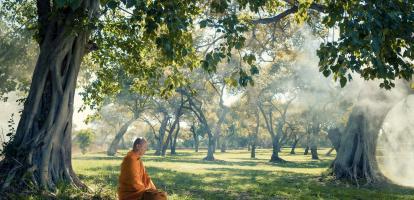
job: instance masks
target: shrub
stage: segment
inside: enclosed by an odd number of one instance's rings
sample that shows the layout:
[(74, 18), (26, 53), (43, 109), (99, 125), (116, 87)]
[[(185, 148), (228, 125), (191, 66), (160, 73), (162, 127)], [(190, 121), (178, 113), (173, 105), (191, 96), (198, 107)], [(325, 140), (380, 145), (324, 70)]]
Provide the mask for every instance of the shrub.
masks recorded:
[(84, 154), (87, 152), (88, 148), (91, 144), (94, 139), (94, 134), (92, 130), (90, 129), (85, 129), (78, 131), (76, 134), (76, 140), (79, 145), (79, 147), (81, 150), (82, 154)]

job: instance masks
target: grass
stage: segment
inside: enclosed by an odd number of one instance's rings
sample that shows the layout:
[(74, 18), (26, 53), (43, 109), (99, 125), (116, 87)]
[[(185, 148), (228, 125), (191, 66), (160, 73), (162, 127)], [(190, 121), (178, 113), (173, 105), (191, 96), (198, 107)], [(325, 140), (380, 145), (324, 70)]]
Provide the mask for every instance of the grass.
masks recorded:
[[(289, 149), (284, 149), (280, 156), (289, 162), (274, 164), (268, 162), (271, 154), (271, 150), (257, 150), (256, 159), (251, 159), (248, 150), (235, 150), (224, 153), (215, 153), (216, 161), (203, 161), (206, 152), (194, 153), (190, 150), (178, 150), (178, 155), (162, 157), (152, 156), (153, 152), (149, 150), (143, 159), (147, 170), (157, 187), (167, 192), (170, 200), (204, 199), (328, 199), (414, 199), (414, 190), (393, 185), (387, 184), (372, 186), (362, 186), (358, 188), (351, 184), (335, 181), (323, 175), (336, 155), (323, 156), (328, 149), (320, 149), (320, 160), (311, 160), (310, 156), (303, 155), (303, 149), (298, 149), (296, 155), (289, 155)], [(127, 151), (121, 151), (117, 157), (109, 157), (102, 153), (95, 153), (73, 156), (73, 163), (75, 170), (83, 181), (87, 183), (97, 193), (103, 192), (116, 200), (117, 182), (122, 159)]]

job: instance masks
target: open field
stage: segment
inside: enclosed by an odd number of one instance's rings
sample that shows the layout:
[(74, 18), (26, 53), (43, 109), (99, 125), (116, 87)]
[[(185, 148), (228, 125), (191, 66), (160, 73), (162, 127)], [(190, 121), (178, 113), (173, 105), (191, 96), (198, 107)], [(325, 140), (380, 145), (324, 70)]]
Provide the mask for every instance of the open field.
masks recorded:
[[(226, 153), (215, 153), (217, 161), (212, 162), (202, 161), (202, 157), (205, 156), (206, 152), (195, 153), (190, 150), (178, 150), (178, 155), (162, 157), (152, 156), (153, 152), (149, 151), (143, 160), (147, 170), (158, 188), (168, 192), (170, 199), (176, 200), (195, 199), (394, 199), (414, 199), (414, 189), (410, 189), (391, 185), (362, 186), (358, 188), (350, 184), (334, 181), (324, 175), (335, 155), (323, 156), (328, 149), (319, 150), (321, 160), (315, 161), (308, 156), (303, 156), (303, 149), (297, 149), (297, 155), (289, 155), (289, 149), (284, 149), (280, 156), (289, 162), (278, 164), (273, 164), (268, 162), (272, 151), (259, 149), (257, 153), (257, 159), (251, 159), (248, 150), (231, 150)], [(116, 199), (117, 180), (119, 172), (119, 166), (126, 151), (121, 151), (117, 157), (109, 157), (102, 153), (91, 153), (84, 155), (73, 155), (73, 162), (75, 170), (83, 180), (98, 193), (101, 191)]]

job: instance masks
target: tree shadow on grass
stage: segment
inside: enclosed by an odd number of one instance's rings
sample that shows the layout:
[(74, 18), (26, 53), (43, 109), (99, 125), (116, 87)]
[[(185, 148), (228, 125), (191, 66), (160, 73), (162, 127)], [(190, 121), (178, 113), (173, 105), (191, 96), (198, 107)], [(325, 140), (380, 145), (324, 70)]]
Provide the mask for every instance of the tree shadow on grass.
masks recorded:
[[(185, 158), (163, 157), (147, 157), (143, 160), (154, 162), (167, 162), (180, 163), (199, 164), (214, 165), (237, 166), (249, 166), (266, 165), (282, 167), (289, 168), (325, 168), (329, 167), (332, 161), (329, 159), (324, 159), (312, 161), (304, 162), (305, 161), (291, 162), (289, 161), (281, 163), (272, 163), (267, 160), (263, 159), (243, 161), (240, 162), (236, 161), (223, 160), (207, 161), (195, 158)], [(240, 158), (235, 158), (238, 159)]]
[(332, 161), (333, 160), (327, 159), (319, 159), (321, 160), (303, 161), (294, 161), (296, 162), (289, 161), (281, 163), (273, 163), (269, 162), (270, 165), (275, 166), (289, 168), (327, 168), (331, 165)]
[[(402, 189), (396, 190), (387, 186), (382, 187), (364, 187), (358, 188), (340, 183), (320, 181), (320, 176), (307, 174), (281, 171), (254, 169), (246, 169), (229, 167), (228, 162), (221, 162), (227, 164), (222, 164), (218, 162), (222, 167), (216, 168), (208, 168), (203, 172), (198, 173), (195, 171), (190, 173), (184, 172), (180, 172), (160, 167), (147, 167), (147, 170), (156, 184), (158, 188), (168, 192), (170, 195), (174, 194), (179, 199), (186, 197), (190, 197), (196, 199), (316, 199), (320, 198), (327, 199), (393, 199), (397, 197), (409, 199), (413, 195), (414, 191), (407, 189)], [(93, 175), (79, 175), (82, 181), (99, 184), (106, 188), (114, 192), (114, 198), (117, 189), (120, 166), (104, 166), (100, 167), (90, 167), (85, 170), (98, 172), (99, 176)], [(296, 163), (285, 163), (279, 165), (290, 167)], [(184, 166), (194, 162), (183, 162), (183, 160), (179, 160)], [(199, 161), (204, 164), (209, 161)]]
[[(281, 163), (273, 163), (268, 161), (268, 159), (256, 159), (238, 158), (234, 158), (238, 160), (244, 160), (240, 162), (224, 160), (207, 161), (197, 158), (192, 158), (176, 156), (168, 157), (149, 156), (145, 156), (143, 161), (160, 162), (168, 162), (183, 163), (206, 164), (218, 165), (237, 166), (256, 166), (260, 164), (264, 165), (268, 165), (281, 167), (292, 168), (325, 168), (329, 167), (332, 161), (329, 159), (322, 159), (313, 161), (309, 161), (305, 162), (304, 161), (292, 162), (289, 161)], [(73, 160), (117, 160), (122, 161), (123, 157), (101, 156), (89, 156), (87, 157), (74, 157)]]
[(100, 156), (75, 156), (74, 155), (73, 160), (122, 160), (123, 158), (123, 156), (107, 156), (104, 155)]
[[(219, 187), (215, 187), (210, 183), (205, 181), (207, 177), (213, 178), (218, 180), (220, 178), (213, 174), (212, 176), (206, 175), (199, 175), (191, 173), (178, 172), (173, 170), (165, 169), (157, 167), (145, 167), (152, 179), (159, 189), (166, 191), (169, 195), (174, 194), (180, 196), (191, 196), (196, 198), (211, 199), (236, 199), (236, 197)], [(89, 168), (86, 170), (99, 171), (100, 176), (92, 175), (84, 175), (80, 174), (79, 176), (82, 181), (104, 185), (108, 190), (113, 190), (115, 194), (118, 186), (118, 179), (120, 170), (120, 166), (104, 166), (102, 167), (97, 167)]]
[[(321, 175), (313, 175), (300, 173), (277, 171), (268, 171), (244, 169), (224, 168), (208, 168), (215, 172), (208, 176), (217, 176), (224, 185), (237, 185), (236, 190), (239, 188), (238, 192), (245, 194), (256, 199), (412, 199), (414, 192), (413, 188), (405, 188), (391, 184), (387, 184), (371, 186), (362, 186), (358, 187), (354, 185), (349, 185), (342, 182), (331, 182), (321, 179)], [(229, 193), (234, 188), (227, 188)]]

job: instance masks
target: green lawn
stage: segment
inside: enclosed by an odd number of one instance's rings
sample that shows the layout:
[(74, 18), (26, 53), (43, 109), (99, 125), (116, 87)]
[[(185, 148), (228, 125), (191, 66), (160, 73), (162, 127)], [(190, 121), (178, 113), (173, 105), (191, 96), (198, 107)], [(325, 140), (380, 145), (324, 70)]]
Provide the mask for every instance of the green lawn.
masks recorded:
[[(323, 176), (335, 156), (323, 156), (327, 149), (320, 150), (320, 160), (316, 161), (310, 159), (310, 156), (303, 156), (303, 149), (298, 149), (296, 155), (289, 155), (289, 150), (285, 149), (281, 154), (282, 158), (289, 162), (281, 164), (273, 164), (268, 162), (271, 152), (270, 150), (257, 150), (257, 159), (251, 159), (248, 150), (232, 150), (225, 153), (216, 153), (215, 156), (218, 161), (210, 162), (201, 160), (207, 152), (194, 153), (189, 150), (178, 150), (178, 155), (163, 157), (152, 156), (153, 152), (149, 151), (143, 160), (147, 170), (157, 187), (167, 192), (171, 200), (201, 199), (325, 199), (414, 199), (414, 189), (408, 189), (392, 185), (362, 186), (358, 188), (352, 185), (335, 181)], [(82, 180), (98, 193), (102, 191), (115, 199), (116, 195), (117, 183), (121, 161), (127, 151), (121, 151), (119, 157), (108, 157), (103, 153), (99, 153), (73, 156), (73, 165)]]

